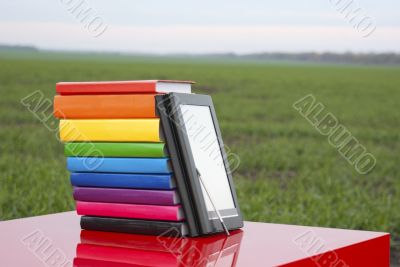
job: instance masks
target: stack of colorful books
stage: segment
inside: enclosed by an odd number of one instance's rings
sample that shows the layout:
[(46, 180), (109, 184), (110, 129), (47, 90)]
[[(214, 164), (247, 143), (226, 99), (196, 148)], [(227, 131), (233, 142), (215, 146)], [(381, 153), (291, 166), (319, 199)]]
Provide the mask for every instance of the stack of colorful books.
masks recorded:
[(155, 95), (171, 92), (191, 93), (191, 82), (179, 81), (152, 80), (150, 81), (101, 82), (61, 82), (56, 85), (57, 94), (54, 99), (54, 116), (60, 119), (60, 140), (64, 142), (67, 167), (71, 174), (70, 178), (73, 186), (73, 196), (76, 202), (76, 207), (78, 215), (84, 215), (81, 219), (81, 225), (83, 229), (157, 235), (162, 234), (173, 227), (183, 236), (187, 233), (185, 220), (165, 145), (163, 141), (159, 118), (156, 113)]

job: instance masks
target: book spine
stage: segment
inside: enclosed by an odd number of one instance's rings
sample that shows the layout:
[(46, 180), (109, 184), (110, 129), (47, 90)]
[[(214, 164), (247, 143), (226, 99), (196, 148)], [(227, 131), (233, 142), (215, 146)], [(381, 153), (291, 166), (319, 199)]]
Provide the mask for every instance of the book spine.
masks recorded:
[(164, 206), (148, 205), (126, 204), (92, 202), (76, 201), (76, 208), (78, 215), (102, 216), (109, 217), (125, 218), (142, 219), (152, 220), (175, 221), (180, 221), (184, 218), (180, 218), (180, 206)]
[(69, 142), (64, 144), (64, 152), (67, 157), (71, 156), (90, 157), (100, 156), (107, 157), (165, 157), (164, 149), (165, 143), (117, 143), (95, 142)]
[(148, 189), (157, 189), (166, 190), (174, 188), (172, 181), (172, 177), (170, 174), (166, 175), (142, 174), (134, 174), (104, 173), (71, 173), (70, 176), (71, 183), (73, 186), (92, 187), (119, 188), (125, 188)]
[(90, 94), (88, 95), (97, 94), (124, 94), (135, 93), (156, 93), (156, 81), (124, 81), (122, 82), (64, 82), (60, 82), (56, 84), (56, 92), (62, 95), (83, 95)]
[(137, 95), (76, 95), (66, 96), (56, 95), (54, 98), (54, 116), (63, 119), (67, 118), (72, 119), (76, 118), (80, 119), (82, 118), (90, 119), (94, 118), (98, 119), (117, 118), (156, 118), (155, 109), (155, 94), (139, 94)]
[(114, 173), (137, 173), (160, 174), (167, 174), (172, 173), (168, 164), (168, 158), (104, 158), (82, 157), (67, 157), (67, 169), (71, 172), (91, 172)]
[(74, 187), (73, 196), (76, 201), (100, 202), (117, 203), (139, 204), (156, 205), (164, 205), (168, 206), (176, 205), (175, 200), (175, 191), (171, 190), (141, 190), (129, 189), (107, 188), (79, 187)]
[[(166, 237), (177, 237), (184, 236), (186, 233), (183, 231), (184, 227), (184, 222), (168, 222), (160, 221), (140, 220), (120, 218), (93, 217), (91, 216), (82, 216), (80, 223), (82, 229), (93, 230), (86, 233), (82, 232), (81, 238), (82, 242), (90, 242), (90, 238), (96, 233), (91, 231), (97, 231), (121, 233), (145, 235), (161, 236)], [(167, 242), (170, 241), (168, 238), (163, 241)], [(180, 240), (177, 240), (173, 243), (179, 243)], [(146, 244), (151, 244), (151, 242), (146, 242)], [(85, 237), (87, 233), (87, 239)], [(148, 239), (150, 237), (145, 237)]]
[(60, 139), (64, 142), (89, 141), (103, 141), (126, 142), (161, 142), (160, 138), (159, 119), (83, 119), (79, 120), (67, 119), (62, 119), (60, 122)]

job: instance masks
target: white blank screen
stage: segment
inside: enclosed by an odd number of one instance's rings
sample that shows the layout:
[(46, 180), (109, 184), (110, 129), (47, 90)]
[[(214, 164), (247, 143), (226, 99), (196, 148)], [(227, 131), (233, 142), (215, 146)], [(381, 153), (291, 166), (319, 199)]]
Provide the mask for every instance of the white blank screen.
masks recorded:
[[(221, 151), (210, 110), (209, 106), (180, 105), (185, 128), (187, 133), (195, 164), (202, 177), (202, 179), (215, 205), (217, 210), (230, 210), (234, 209), (234, 213), (230, 215), (237, 215), (232, 194)], [(202, 190), (207, 210), (214, 213), (214, 209), (203, 186)], [(229, 217), (224, 216), (222, 212), (222, 217)], [(209, 216), (214, 217), (209, 214)]]

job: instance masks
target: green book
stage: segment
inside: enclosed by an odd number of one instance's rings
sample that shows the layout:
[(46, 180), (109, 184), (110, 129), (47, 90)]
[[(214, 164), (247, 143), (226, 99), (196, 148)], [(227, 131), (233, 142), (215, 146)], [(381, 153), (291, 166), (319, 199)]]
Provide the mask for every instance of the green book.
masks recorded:
[(75, 157), (81, 156), (86, 157), (98, 157), (102, 156), (107, 157), (164, 157), (167, 155), (164, 151), (165, 143), (119, 143), (113, 142), (66, 142), (64, 148), (64, 152), (66, 156)]

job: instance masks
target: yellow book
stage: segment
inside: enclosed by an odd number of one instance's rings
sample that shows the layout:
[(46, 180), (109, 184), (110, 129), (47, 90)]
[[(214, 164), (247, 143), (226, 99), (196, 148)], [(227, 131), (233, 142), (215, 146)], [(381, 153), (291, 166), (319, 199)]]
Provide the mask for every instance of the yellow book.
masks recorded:
[(161, 142), (160, 136), (161, 134), (159, 126), (160, 126), (160, 122), (158, 118), (154, 119), (66, 119), (60, 120), (60, 139), (65, 142), (84, 141), (103, 141), (124, 142), (128, 141), (139, 142)]

